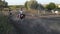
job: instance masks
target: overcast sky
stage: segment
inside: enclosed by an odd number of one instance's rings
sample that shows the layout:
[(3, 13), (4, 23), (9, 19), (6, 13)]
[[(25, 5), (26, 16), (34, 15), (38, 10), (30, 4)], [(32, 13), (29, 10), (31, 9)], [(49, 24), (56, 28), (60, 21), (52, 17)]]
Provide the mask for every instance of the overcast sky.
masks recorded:
[[(4, 0), (8, 2), (8, 5), (24, 5), (24, 3), (28, 0)], [(57, 4), (60, 4), (60, 0), (37, 0), (39, 4), (40, 3), (43, 4), (47, 4), (51, 2), (53, 2)]]

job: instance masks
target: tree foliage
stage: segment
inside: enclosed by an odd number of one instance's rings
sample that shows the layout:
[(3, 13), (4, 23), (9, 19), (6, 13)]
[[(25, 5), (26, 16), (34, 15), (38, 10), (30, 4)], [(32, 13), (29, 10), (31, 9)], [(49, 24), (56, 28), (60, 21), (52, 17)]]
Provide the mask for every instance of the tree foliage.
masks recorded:
[(5, 1), (0, 0), (0, 8), (4, 8), (8, 7), (8, 3)]
[(43, 10), (45, 8), (41, 5), (43, 4), (37, 4), (39, 3), (35, 0), (29, 0), (31, 1), (26, 1), (25, 3), (25, 7), (28, 9), (34, 9)]
[(38, 5), (37, 1), (32, 1), (30, 8), (35, 9), (37, 9)]
[(25, 4), (26, 9), (28, 9), (28, 1), (26, 1)]
[(50, 4), (46, 5), (46, 9), (51, 10), (55, 9), (56, 7), (55, 3), (51, 3), (53, 2), (49, 3)]
[(44, 10), (45, 9), (43, 5), (42, 4), (38, 4), (37, 9), (40, 10)]
[(37, 1), (35, 0), (32, 1), (32, 0), (28, 1), (25, 2), (25, 7), (28, 9), (33, 8), (31, 9), (36, 9), (38, 5)]

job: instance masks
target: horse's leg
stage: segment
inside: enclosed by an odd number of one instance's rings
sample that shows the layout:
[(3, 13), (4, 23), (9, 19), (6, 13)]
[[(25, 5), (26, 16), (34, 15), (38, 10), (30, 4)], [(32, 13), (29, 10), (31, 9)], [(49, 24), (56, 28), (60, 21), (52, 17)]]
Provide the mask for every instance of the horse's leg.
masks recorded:
[(18, 24), (21, 22), (20, 14), (19, 16), (18, 19), (19, 17)]

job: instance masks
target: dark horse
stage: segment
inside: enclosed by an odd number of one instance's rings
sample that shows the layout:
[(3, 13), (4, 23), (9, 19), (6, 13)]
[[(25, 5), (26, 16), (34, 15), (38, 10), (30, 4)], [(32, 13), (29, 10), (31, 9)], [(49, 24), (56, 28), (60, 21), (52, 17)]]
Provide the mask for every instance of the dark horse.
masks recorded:
[(21, 19), (25, 18), (25, 14), (20, 14), (20, 19)]
[(21, 20), (25, 18), (25, 14), (21, 14), (17, 16), (21, 19)]

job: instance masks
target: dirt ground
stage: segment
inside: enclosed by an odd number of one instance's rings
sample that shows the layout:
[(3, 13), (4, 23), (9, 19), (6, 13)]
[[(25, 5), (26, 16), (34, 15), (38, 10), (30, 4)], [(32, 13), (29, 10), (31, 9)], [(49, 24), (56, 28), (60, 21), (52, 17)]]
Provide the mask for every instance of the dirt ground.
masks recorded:
[[(18, 19), (20, 18), (14, 17), (13, 17), (11, 21), (17, 33), (18, 34), (60, 34), (60, 17), (57, 17), (49, 16), (49, 18), (43, 18), (30, 16), (26, 16), (26, 18), (22, 20)], [(43, 16), (42, 15), (42, 17), (43, 17)], [(48, 17), (48, 16), (47, 15), (47, 17)]]

